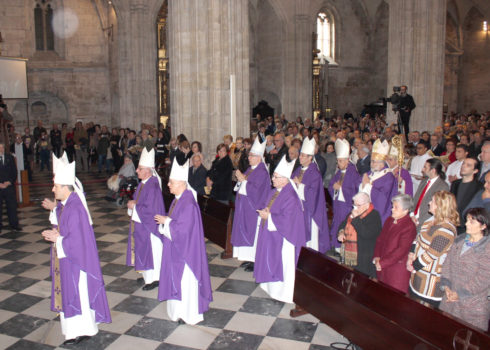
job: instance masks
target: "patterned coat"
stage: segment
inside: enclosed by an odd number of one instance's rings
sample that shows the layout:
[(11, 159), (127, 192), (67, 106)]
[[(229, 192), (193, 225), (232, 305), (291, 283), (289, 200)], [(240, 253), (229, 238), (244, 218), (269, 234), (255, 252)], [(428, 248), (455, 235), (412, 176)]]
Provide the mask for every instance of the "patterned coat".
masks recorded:
[(433, 225), (434, 218), (432, 217), (423, 224), (420, 232), (417, 236), (412, 247), (414, 253), (416, 258), (413, 263), (414, 271), (411, 275), (410, 282), (410, 289), (417, 295), (421, 297), (436, 301), (441, 301), (444, 292), (440, 287), (440, 277), (442, 266), (446, 258), (448, 252), (454, 241), (457, 231), (455, 226), (449, 223), (445, 223)]
[(452, 290), (458, 293), (459, 300), (455, 302), (448, 302), (445, 294), (439, 308), (483, 330), (487, 330), (490, 316), (490, 301), (486, 298), (490, 287), (490, 236), (484, 236), (477, 244), (461, 254), (464, 243), (465, 235), (461, 235), (456, 238), (454, 243), (448, 254), (447, 258), (442, 269), (441, 288), (447, 286)]

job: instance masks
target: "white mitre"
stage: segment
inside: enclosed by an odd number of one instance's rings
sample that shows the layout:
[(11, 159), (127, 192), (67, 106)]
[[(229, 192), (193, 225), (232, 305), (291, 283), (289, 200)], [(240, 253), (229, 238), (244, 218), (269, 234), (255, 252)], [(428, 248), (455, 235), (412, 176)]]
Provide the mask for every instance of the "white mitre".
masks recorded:
[(64, 151), (62, 156), (59, 158), (58, 159), (54, 153), (52, 153), (52, 170), (53, 174), (55, 174), (58, 166), (61, 165), (68, 164), (69, 162), (66, 152), (67, 151)]
[(171, 179), (181, 181), (188, 182), (189, 166), (189, 160), (187, 160), (185, 164), (181, 166), (182, 165), (179, 165), (176, 159), (174, 159), (169, 177), (169, 179)]
[(397, 158), (399, 153), (398, 148), (396, 146), (392, 145), (391, 145), (388, 155), (392, 157)]
[(302, 147), (300, 152), (308, 155), (314, 156), (315, 152), (316, 143), (315, 138), (308, 139), (310, 138), (306, 137), (303, 142)]
[(154, 149), (152, 149), (149, 151), (148, 152), (146, 147), (144, 147), (140, 157), (139, 164), (139, 166), (154, 168), (155, 164), (155, 154)]
[(259, 137), (256, 137), (252, 146), (249, 152), (262, 157), (263, 157), (266, 147), (266, 142), (260, 142)]
[(278, 164), (274, 171), (274, 173), (276, 173), (281, 176), (285, 177), (289, 179), (290, 178), (294, 168), (295, 162), (295, 161), (288, 162), (286, 159), (286, 155), (285, 154)]
[(58, 160), (58, 162), (54, 178), (54, 183), (56, 184), (63, 185), (67, 185), (74, 186), (75, 184), (75, 163), (74, 161), (70, 163), (66, 162), (67, 163), (60, 161), (62, 160)]
[(344, 139), (337, 139), (335, 142), (335, 146), (336, 158), (344, 159), (348, 159), (350, 154), (350, 145), (348, 141)]

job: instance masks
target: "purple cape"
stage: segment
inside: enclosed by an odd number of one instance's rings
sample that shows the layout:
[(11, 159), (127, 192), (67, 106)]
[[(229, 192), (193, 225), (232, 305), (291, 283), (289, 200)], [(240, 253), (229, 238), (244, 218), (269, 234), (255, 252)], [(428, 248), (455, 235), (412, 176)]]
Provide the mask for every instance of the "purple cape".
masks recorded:
[[(72, 191), (63, 209), (59, 206), (57, 210), (58, 225), (60, 234), (63, 238), (62, 244), (66, 257), (59, 260), (59, 268), (62, 296), (62, 307), (65, 317), (69, 318), (81, 314), (80, 296), (78, 287), (80, 271), (86, 272), (90, 308), (95, 311), (95, 322), (111, 323), (111, 318), (102, 275), (93, 228), (90, 224), (87, 213), (78, 195)], [(52, 311), (60, 312), (54, 308), (54, 277), (55, 273), (54, 266), (51, 266), (52, 283), (51, 306)], [(54, 254), (53, 248), (51, 254)]]
[[(311, 163), (304, 173), (302, 180), (302, 184), (304, 184), (304, 193), (305, 201), (303, 201), (304, 213), (306, 229), (306, 241), (311, 240), (311, 220), (314, 220), (318, 227), (319, 251), (323, 253), (330, 247), (330, 241), (326, 203), (322, 177), (315, 162)], [(300, 174), (301, 167), (298, 167), (293, 173), (291, 177), (293, 179)]]
[[(153, 258), (150, 234), (152, 233), (162, 241), (162, 237), (158, 231), (158, 225), (153, 217), (156, 215), (166, 215), (162, 194), (158, 180), (155, 176), (151, 176), (148, 180), (141, 191), (136, 208), (141, 223), (134, 222), (135, 258), (135, 270), (140, 271), (153, 269)], [(131, 260), (131, 220), (130, 222), (126, 264), (132, 267)], [(141, 181), (134, 194), (134, 199), (136, 199), (142, 185)]]
[(254, 242), (258, 215), (257, 210), (265, 208), (267, 204), (266, 202), (270, 189), (270, 177), (264, 163), (260, 162), (254, 170), (249, 167), (244, 175), (249, 175), (246, 184), (247, 196), (237, 193), (235, 205), (235, 210), (231, 240), (232, 246), (253, 246)]
[[(212, 300), (212, 294), (203, 228), (200, 209), (193, 196), (191, 190), (185, 190), (172, 211), (170, 225), (171, 241), (163, 235), (163, 253), (158, 298), (160, 301), (167, 300), (181, 300), (181, 281), (185, 265), (188, 265), (198, 282), (199, 288), (198, 296), (199, 314), (206, 312), (209, 308), (209, 304)], [(171, 206), (174, 205), (175, 198)]]
[(328, 190), (332, 199), (333, 215), (332, 225), (330, 231), (330, 245), (329, 249), (341, 246), (337, 239), (338, 230), (340, 225), (345, 219), (352, 209), (352, 199), (354, 195), (358, 193), (359, 184), (361, 183), (361, 178), (355, 166), (349, 162), (342, 184), (342, 191), (345, 201), (345, 202), (335, 199), (335, 190), (333, 189), (333, 185), (340, 180), (341, 172), (339, 169), (330, 181)]
[[(261, 224), (258, 236), (257, 249), (255, 258), (254, 275), (257, 283), (283, 281), (282, 248), (284, 238), (295, 246), (296, 263), (297, 263), (301, 247), (306, 245), (306, 230), (301, 202), (290, 182), (280, 192), (270, 210), (272, 220), (278, 231), (268, 231), (267, 222)], [(276, 191), (274, 190), (270, 192), (267, 204)]]
[[(388, 171), (388, 173), (374, 181), (372, 184), (371, 195), (370, 195), (374, 208), (380, 213), (382, 223), (383, 225), (387, 218), (391, 216), (391, 211), (392, 205), (391, 201), (394, 196), (398, 194), (397, 181), (392, 173)], [(368, 174), (369, 176), (373, 173), (369, 170)]]

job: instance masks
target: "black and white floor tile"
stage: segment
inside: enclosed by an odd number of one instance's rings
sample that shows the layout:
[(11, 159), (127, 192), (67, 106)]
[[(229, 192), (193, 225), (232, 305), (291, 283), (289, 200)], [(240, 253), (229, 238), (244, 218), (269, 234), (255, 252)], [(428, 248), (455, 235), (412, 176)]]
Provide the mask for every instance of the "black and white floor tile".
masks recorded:
[(128, 231), (128, 218), (125, 210), (104, 199), (106, 188), (103, 177), (87, 174), (79, 176), (85, 185), (90, 210), (93, 218), (100, 259), (113, 320), (112, 324), (101, 324), (99, 333), (87, 341), (74, 346), (62, 346), (64, 339), (61, 333), (59, 319), (50, 309), (49, 244), (43, 240), (40, 233), (49, 226), (47, 213), (39, 204), (45, 196), (51, 197), (50, 192), (51, 173), (35, 173), (35, 184), (45, 183), (46, 186), (32, 187), (31, 194), (35, 205), (18, 210), (22, 232), (9, 231), (5, 212), (2, 219), (4, 226), (0, 239), (0, 349), (118, 349), (161, 349), (174, 350), (197, 349), (240, 349), (317, 350), (332, 349), (329, 345), (334, 342), (346, 342), (345, 338), (312, 316), (306, 315), (295, 319), (289, 318), (289, 311), (294, 306), (270, 299), (253, 280), (252, 274), (239, 267), (240, 263), (236, 259), (221, 260), (221, 248), (207, 241), (207, 249), (214, 300), (201, 323), (194, 326), (178, 324), (169, 320), (166, 311), (166, 303), (157, 301), (157, 290), (143, 291), (137, 282), (138, 274), (125, 265), (126, 243)]

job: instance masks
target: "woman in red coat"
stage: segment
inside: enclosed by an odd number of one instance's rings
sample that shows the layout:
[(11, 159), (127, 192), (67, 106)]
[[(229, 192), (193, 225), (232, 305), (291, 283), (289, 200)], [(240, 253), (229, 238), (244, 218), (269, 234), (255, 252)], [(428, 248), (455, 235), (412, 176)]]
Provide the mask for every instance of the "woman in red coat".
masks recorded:
[(392, 198), (392, 216), (388, 218), (384, 224), (381, 232), (377, 239), (374, 254), (373, 262), (376, 267), (378, 280), (385, 283), (398, 290), (407, 293), (409, 283), (410, 273), (406, 268), (406, 257), (410, 250), (411, 245), (416, 235), (416, 227), (409, 215), (410, 208), (412, 207), (412, 199), (409, 195), (401, 194)]

